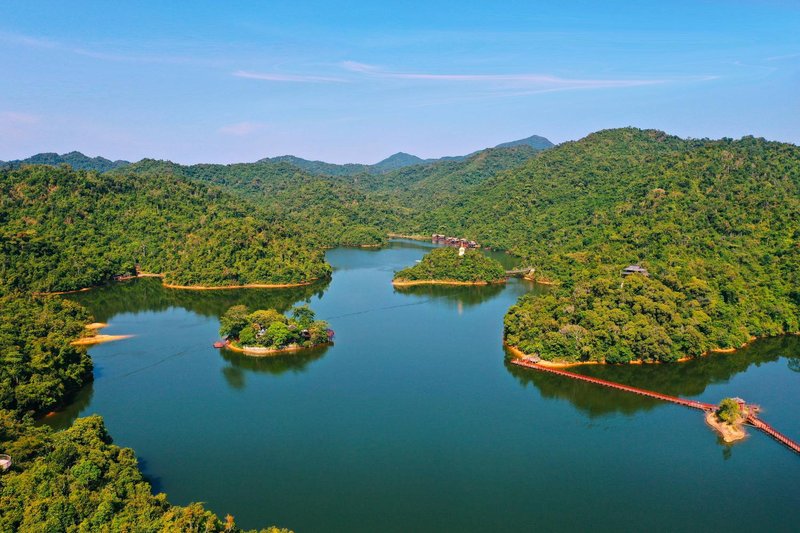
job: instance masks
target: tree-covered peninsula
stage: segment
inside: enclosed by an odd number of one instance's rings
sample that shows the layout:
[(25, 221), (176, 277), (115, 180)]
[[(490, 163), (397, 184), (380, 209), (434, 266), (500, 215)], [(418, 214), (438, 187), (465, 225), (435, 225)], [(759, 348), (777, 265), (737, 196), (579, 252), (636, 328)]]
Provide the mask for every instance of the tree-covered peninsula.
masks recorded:
[(237, 305), (228, 309), (220, 319), (220, 334), (228, 339), (230, 348), (252, 355), (263, 355), (311, 348), (331, 342), (332, 333), (327, 322), (316, 319), (315, 312), (305, 305), (292, 308), (289, 317), (273, 309), (249, 311), (245, 305)]
[(421, 261), (413, 266), (396, 272), (392, 283), (397, 286), (429, 284), (483, 284), (504, 282), (506, 278), (505, 270), (499, 262), (476, 250), (467, 250), (461, 255), (458, 249), (449, 247), (435, 249), (425, 255)]
[[(715, 349), (735, 348), (752, 338), (800, 331), (800, 147), (753, 138), (712, 140), (681, 139), (658, 131), (627, 128), (599, 132), (540, 153), (517, 169), (498, 174), (463, 193), (457, 203), (419, 214), (417, 227), (408, 228), (415, 233), (444, 232), (467, 236), (489, 246), (511, 251), (536, 268), (536, 275), (560, 283), (548, 297), (524, 296), (506, 316), (506, 342), (545, 359), (569, 361), (673, 361)], [(622, 278), (623, 268), (640, 263), (651, 275), (646, 279)]]
[(84, 327), (91, 319), (84, 308), (74, 303), (57, 298), (37, 298), (19, 294), (8, 294), (0, 297), (0, 409), (40, 414), (61, 405), (82, 387), (92, 380), (92, 362), (84, 349), (70, 344), (85, 333)]
[(132, 275), (139, 270), (163, 275), (165, 283), (177, 286), (224, 286), (297, 284), (328, 276), (330, 271), (321, 249), (312, 245), (304, 232), (275, 212), (226, 193), (217, 188), (169, 175), (98, 174), (91, 171), (75, 171), (65, 166), (24, 166), (18, 169), (0, 171), (0, 283), (10, 289), (45, 292), (75, 290), (100, 284), (119, 276)]

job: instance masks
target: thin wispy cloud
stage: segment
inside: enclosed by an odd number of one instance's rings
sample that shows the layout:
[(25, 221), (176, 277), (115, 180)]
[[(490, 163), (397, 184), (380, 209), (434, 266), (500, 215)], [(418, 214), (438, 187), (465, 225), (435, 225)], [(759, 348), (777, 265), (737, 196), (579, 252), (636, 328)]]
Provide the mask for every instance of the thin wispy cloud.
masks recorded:
[(532, 73), (490, 74), (431, 73), (417, 72), (401, 72), (386, 70), (378, 66), (352, 61), (345, 61), (340, 64), (343, 69), (370, 77), (388, 79), (428, 81), (435, 82), (452, 82), (512, 85), (518, 87), (535, 87), (538, 92), (548, 92), (560, 90), (633, 87), (666, 83), (667, 79), (631, 79), (627, 78), (611, 79), (593, 79), (565, 78), (548, 74)]
[(265, 124), (257, 122), (245, 121), (241, 122), (222, 126), (218, 131), (220, 134), (232, 136), (237, 136), (241, 137), (250, 135), (265, 128)]
[(780, 61), (790, 59), (796, 59), (800, 58), (800, 53), (794, 53), (790, 54), (780, 55), (768, 57), (764, 60), (766, 61)]
[(195, 57), (156, 53), (150, 54), (127, 53), (123, 51), (113, 51), (119, 46), (111, 47), (105, 46), (102, 51), (99, 44), (93, 47), (77, 46), (41, 37), (0, 31), (0, 41), (17, 46), (35, 49), (48, 50), (77, 55), (99, 60), (116, 62), (151, 63), (182, 64), (186, 63), (201, 64), (209, 64), (209, 61)]
[(54, 41), (38, 37), (9, 32), (0, 31), (0, 41), (20, 46), (31, 48), (58, 48), (62, 45)]
[(239, 70), (232, 73), (233, 76), (241, 78), (265, 81), (278, 82), (307, 83), (342, 83), (348, 81), (342, 78), (328, 76), (297, 74), (273, 73), (267, 73)]

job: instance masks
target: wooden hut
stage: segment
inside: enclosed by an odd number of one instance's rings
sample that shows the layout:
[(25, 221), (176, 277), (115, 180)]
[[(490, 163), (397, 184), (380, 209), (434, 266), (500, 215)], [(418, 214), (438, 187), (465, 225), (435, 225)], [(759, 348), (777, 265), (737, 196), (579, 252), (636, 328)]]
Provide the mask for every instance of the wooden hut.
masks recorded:
[(638, 265), (629, 265), (622, 270), (622, 276), (628, 276), (634, 274), (639, 274), (649, 278), (649, 272), (645, 268)]

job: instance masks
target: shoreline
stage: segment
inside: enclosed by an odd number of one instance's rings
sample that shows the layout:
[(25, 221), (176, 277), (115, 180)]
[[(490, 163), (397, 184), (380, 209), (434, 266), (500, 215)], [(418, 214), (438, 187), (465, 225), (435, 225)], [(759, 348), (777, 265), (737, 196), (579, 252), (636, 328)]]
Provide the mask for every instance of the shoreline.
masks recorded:
[[(238, 285), (207, 286), (199, 285), (179, 285), (169, 284), (162, 281), (162, 286), (166, 288), (180, 290), (220, 290), (239, 289), (262, 288), (270, 289), (285, 288), (291, 288), (311, 285), (322, 278), (314, 278), (302, 282), (277, 284), (261, 283)], [(115, 282), (122, 282), (140, 278), (164, 278), (165, 274), (141, 272), (136, 275), (121, 276), (102, 284), (84, 288), (65, 291), (43, 292), (31, 292), (32, 296), (53, 296), (85, 292), (105, 286)]]
[(64, 291), (44, 292), (32, 292), (31, 295), (35, 297), (38, 296), (51, 296), (77, 293), (89, 291), (96, 287), (86, 287), (84, 288)]
[(446, 285), (469, 286), (483, 286), (493, 284), (505, 283), (507, 280), (495, 281), (491, 282), (485, 281), (467, 281), (445, 280), (407, 280), (399, 279), (392, 281), (392, 285), (396, 287), (402, 287), (422, 285)]
[(80, 338), (70, 342), (70, 345), (77, 346), (89, 346), (124, 339), (131, 338), (135, 335), (130, 334), (120, 335), (113, 335), (100, 334), (92, 336)]
[(407, 235), (403, 234), (387, 233), (387, 237), (390, 239), (405, 239), (419, 241), (426, 241), (431, 242), (431, 236), (417, 235)]
[(131, 338), (135, 335), (130, 334), (112, 335), (94, 333), (108, 326), (108, 323), (98, 322), (91, 322), (83, 327), (94, 334), (76, 339), (70, 342), (70, 345), (75, 346), (90, 346), (103, 343)]
[(237, 289), (260, 288), (290, 288), (311, 285), (321, 278), (315, 278), (304, 282), (274, 284), (266, 283), (255, 283), (240, 285), (227, 285), (215, 286), (193, 285), (175, 285), (166, 283), (162, 283), (162, 286), (166, 288), (181, 290), (226, 290)]
[(277, 356), (286, 353), (290, 353), (332, 345), (333, 343), (329, 342), (318, 344), (312, 346), (290, 345), (283, 348), (249, 347), (239, 347), (230, 342), (226, 342), (223, 348), (250, 356), (263, 357)]
[[(752, 337), (747, 341), (738, 347), (720, 348), (710, 349), (695, 357), (682, 357), (671, 363), (659, 361), (651, 361), (635, 360), (625, 363), (620, 363), (620, 365), (650, 365), (683, 363), (714, 354), (733, 353), (748, 346), (757, 340), (788, 335), (800, 335), (800, 332), (792, 332), (771, 336)], [(576, 366), (591, 365), (609, 365), (618, 363), (609, 363), (605, 361), (550, 361), (542, 360), (538, 363), (553, 368), (567, 368)], [(517, 358), (525, 358), (531, 354), (527, 354), (517, 347), (507, 343), (503, 339), (503, 345)]]

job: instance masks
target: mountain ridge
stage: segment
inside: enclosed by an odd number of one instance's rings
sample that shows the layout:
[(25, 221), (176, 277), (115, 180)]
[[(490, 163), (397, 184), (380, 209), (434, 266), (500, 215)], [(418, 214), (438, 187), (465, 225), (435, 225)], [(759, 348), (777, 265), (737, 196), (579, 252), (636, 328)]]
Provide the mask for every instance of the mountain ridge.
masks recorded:
[[(415, 165), (431, 164), (443, 161), (464, 161), (481, 152), (492, 148), (483, 148), (465, 155), (423, 159), (415, 155), (399, 151), (373, 164), (355, 163), (336, 164), (318, 160), (310, 160), (292, 155), (286, 155), (262, 158), (253, 163), (269, 162), (276, 163), (284, 162), (315, 175), (344, 176), (354, 176), (360, 174), (380, 174)], [(111, 160), (101, 156), (93, 157), (88, 156), (79, 151), (72, 151), (67, 153), (43, 152), (35, 154), (27, 158), (5, 161), (0, 160), (0, 167), (17, 168), (23, 165), (38, 164), (56, 166), (66, 163), (76, 170), (94, 170), (101, 173), (122, 168), (135, 163), (125, 160)], [(509, 148), (519, 146), (528, 146), (538, 151), (556, 146), (543, 136), (533, 135), (527, 138), (498, 144), (494, 148)], [(156, 161), (149, 158), (144, 158), (138, 161)], [(249, 164), (241, 162), (232, 164)]]
[(67, 164), (76, 170), (95, 170), (99, 172), (104, 172), (126, 166), (132, 164), (128, 161), (122, 160), (110, 160), (102, 156), (90, 157), (78, 151), (72, 151), (60, 155), (54, 152), (44, 152), (35, 154), (29, 158), (7, 161), (0, 161), (0, 166), (15, 168), (28, 164), (32, 165), (37, 164), (56, 166), (63, 164)]
[(260, 159), (255, 162), (288, 162), (305, 171), (314, 174), (323, 174), (333, 176), (353, 176), (364, 173), (369, 174), (380, 174), (415, 165), (424, 165), (447, 161), (465, 161), (478, 153), (497, 148), (511, 148), (519, 146), (528, 146), (537, 151), (548, 149), (556, 145), (544, 137), (533, 135), (529, 137), (499, 144), (493, 147), (488, 147), (463, 155), (424, 159), (409, 153), (401, 151), (395, 153), (373, 164), (355, 163), (336, 164), (317, 160), (310, 160), (291, 155), (285, 155)]

